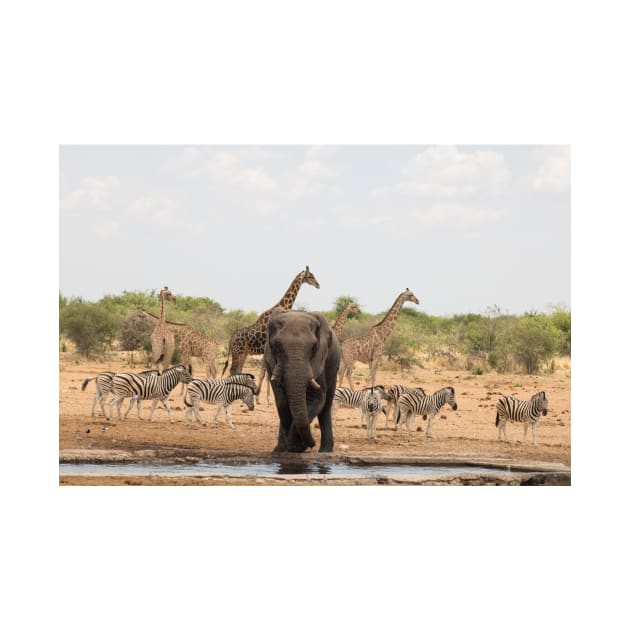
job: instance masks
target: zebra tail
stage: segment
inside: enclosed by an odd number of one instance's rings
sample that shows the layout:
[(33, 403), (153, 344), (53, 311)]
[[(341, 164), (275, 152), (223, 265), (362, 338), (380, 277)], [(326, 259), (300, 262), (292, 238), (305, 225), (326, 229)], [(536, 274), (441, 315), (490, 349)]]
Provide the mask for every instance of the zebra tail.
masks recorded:
[(223, 377), (228, 366), (229, 360), (230, 358), (229, 355), (225, 362), (222, 373), (221, 372), (221, 377)]
[(495, 427), (498, 427), (499, 421), (499, 414), (497, 410), (495, 425)]
[(184, 403), (186, 407), (192, 407), (192, 404), (188, 402), (187, 395), (188, 397), (188, 390), (186, 390), (184, 397)]
[(154, 364), (156, 364), (160, 363), (163, 359), (164, 357), (164, 353), (162, 353), (154, 362)]
[(91, 378), (86, 378), (83, 382), (81, 387), (81, 391), (84, 391), (87, 386), (87, 385), (89, 382), (90, 381), (97, 377), (93, 377)]

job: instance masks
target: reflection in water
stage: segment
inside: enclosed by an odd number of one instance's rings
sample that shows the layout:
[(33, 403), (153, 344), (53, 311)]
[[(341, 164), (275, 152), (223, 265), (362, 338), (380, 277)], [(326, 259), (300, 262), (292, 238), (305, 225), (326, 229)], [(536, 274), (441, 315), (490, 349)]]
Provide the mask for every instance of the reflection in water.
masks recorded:
[(276, 474), (290, 475), (305, 474), (330, 474), (331, 470), (330, 465), (313, 462), (279, 462)]

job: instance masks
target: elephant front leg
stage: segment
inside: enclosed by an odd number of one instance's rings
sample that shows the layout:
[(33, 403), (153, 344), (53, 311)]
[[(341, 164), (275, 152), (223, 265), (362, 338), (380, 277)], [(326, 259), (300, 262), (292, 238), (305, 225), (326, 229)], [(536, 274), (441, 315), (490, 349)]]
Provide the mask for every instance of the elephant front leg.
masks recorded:
[(332, 452), (334, 445), (331, 410), (328, 408), (323, 411), (318, 417), (321, 434), (321, 440), (319, 452)]
[(287, 452), (289, 449), (289, 435), (292, 423), (292, 419), (288, 409), (277, 408), (280, 421), (279, 428), (277, 445), (273, 450), (273, 452)]

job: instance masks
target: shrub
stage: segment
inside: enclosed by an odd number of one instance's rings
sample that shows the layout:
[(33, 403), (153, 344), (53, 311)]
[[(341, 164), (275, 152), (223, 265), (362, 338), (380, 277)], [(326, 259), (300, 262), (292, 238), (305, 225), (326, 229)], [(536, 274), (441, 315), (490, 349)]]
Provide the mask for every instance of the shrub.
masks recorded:
[(528, 375), (539, 371), (541, 362), (552, 357), (557, 350), (559, 338), (558, 331), (547, 317), (540, 315), (530, 315), (518, 319), (513, 327), (511, 343), (512, 354), (522, 365)]
[(78, 299), (64, 306), (60, 313), (60, 331), (68, 337), (75, 345), (78, 352), (86, 357), (90, 358), (96, 355), (102, 355), (109, 349), (118, 332), (119, 320), (100, 304), (86, 303)]

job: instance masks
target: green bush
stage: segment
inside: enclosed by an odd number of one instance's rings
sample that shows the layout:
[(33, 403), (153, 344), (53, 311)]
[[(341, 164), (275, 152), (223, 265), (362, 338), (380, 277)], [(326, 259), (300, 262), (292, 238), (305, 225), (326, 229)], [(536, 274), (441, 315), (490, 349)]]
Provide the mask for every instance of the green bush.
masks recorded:
[(60, 332), (66, 335), (75, 345), (79, 353), (89, 358), (103, 354), (111, 348), (112, 343), (116, 337), (120, 326), (119, 319), (100, 304), (84, 303), (81, 299), (77, 299), (64, 306), (60, 313)]
[(547, 317), (542, 315), (530, 315), (519, 318), (515, 323), (510, 341), (511, 351), (513, 355), (524, 368), (526, 373), (531, 374), (538, 372), (542, 362), (552, 357), (557, 351), (559, 343), (559, 335), (558, 331)]

